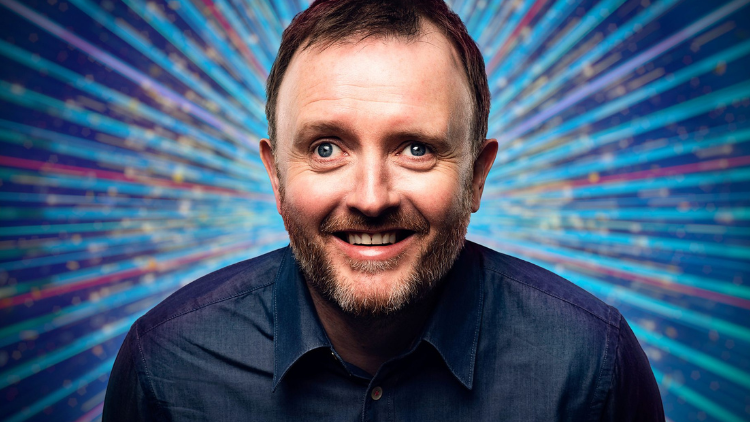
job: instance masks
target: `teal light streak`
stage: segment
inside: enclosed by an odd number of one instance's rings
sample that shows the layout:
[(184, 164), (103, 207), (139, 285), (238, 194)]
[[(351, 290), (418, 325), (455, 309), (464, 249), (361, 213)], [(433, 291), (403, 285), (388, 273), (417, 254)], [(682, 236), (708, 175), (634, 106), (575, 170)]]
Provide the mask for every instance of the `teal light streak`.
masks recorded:
[(138, 100), (90, 80), (79, 74), (10, 44), (0, 40), (0, 53), (36, 71), (48, 74), (76, 88), (93, 95), (103, 101), (117, 105), (133, 115), (200, 141), (207, 146), (224, 154), (245, 162), (256, 171), (260, 171), (260, 163), (258, 155), (242, 147), (208, 135), (192, 126), (182, 121), (142, 103)]
[(705, 411), (712, 416), (723, 422), (743, 422), (744, 420), (712, 401), (673, 379), (664, 375), (660, 370), (653, 369), (654, 375), (658, 383), (662, 385), (672, 393), (682, 398), (697, 408)]
[[(494, 167), (488, 179), (495, 180), (525, 170), (549, 164), (574, 155), (584, 153), (593, 148), (601, 146), (629, 136), (633, 136), (642, 133), (690, 118), (710, 111), (723, 104), (729, 104), (735, 100), (741, 100), (750, 96), (750, 82), (742, 82), (715, 92), (692, 99), (661, 110), (614, 127), (603, 130), (591, 136), (583, 136), (574, 142), (550, 148), (543, 152), (537, 153), (523, 161), (518, 161)], [(498, 154), (498, 162), (505, 162), (505, 154)]]
[[(639, 308), (647, 312), (660, 315), (669, 320), (709, 331), (714, 330), (734, 338), (750, 343), (750, 329), (718, 318), (713, 317), (659, 300), (633, 291), (627, 288), (616, 286), (558, 264), (560, 262), (542, 260), (530, 257), (523, 254), (516, 254), (526, 260), (565, 277), (571, 281), (606, 301), (611, 298)], [(473, 233), (470, 237), (480, 243), (493, 246), (500, 250), (504, 250), (503, 245), (483, 235)], [(538, 244), (533, 246), (538, 249)]]
[[(153, 230), (154, 222), (150, 220), (122, 220), (114, 222), (104, 222), (98, 221), (87, 223), (30, 225), (26, 226), (8, 226), (0, 228), (0, 235), (17, 237), (26, 236), (78, 233), (85, 233), (127, 230), (137, 230), (146, 231)], [(239, 227), (250, 224), (247, 216), (236, 216), (232, 217), (219, 217), (208, 219), (187, 220), (183, 218), (163, 220), (158, 220), (159, 228), (173, 228), (177, 229), (229, 224), (235, 224)], [(284, 228), (279, 218), (273, 218), (273, 224), (269, 228)]]
[[(530, 239), (555, 239), (589, 247), (619, 245), (625, 245), (645, 249), (656, 249), (673, 252), (682, 252), (694, 254), (704, 254), (741, 260), (750, 260), (750, 248), (739, 245), (709, 243), (690, 240), (656, 237), (646, 235), (609, 233), (605, 236), (595, 232), (554, 230), (535, 228), (517, 228), (502, 232), (504, 236), (509, 236)], [(750, 289), (747, 289), (743, 297), (750, 298)]]
[(533, 25), (530, 35), (520, 40), (520, 44), (513, 48), (497, 69), (491, 73), (491, 90), (496, 86), (501, 87), (501, 79), (506, 85), (508, 80), (514, 74), (525, 67), (517, 65), (523, 63), (527, 60), (529, 55), (538, 48), (541, 43), (549, 38), (550, 33), (554, 28), (562, 23), (564, 19), (574, 12), (581, 2), (580, 0), (557, 0), (547, 11), (537, 24)]
[(6, 422), (23, 422), (42, 411), (46, 408), (58, 402), (74, 392), (78, 389), (86, 386), (100, 377), (110, 372), (114, 363), (114, 357), (105, 361), (95, 368), (69, 384), (57, 390), (7, 419)]
[(692, 154), (711, 148), (742, 143), (750, 141), (750, 129), (739, 129), (735, 131), (727, 130), (703, 139), (696, 139), (697, 136), (707, 136), (697, 131), (684, 136), (677, 136), (663, 140), (664, 147), (651, 148), (648, 144), (643, 147), (638, 147), (612, 155), (610, 159), (599, 156), (585, 158), (569, 165), (549, 170), (541, 170), (530, 172), (534, 176), (525, 180), (513, 179), (498, 180), (492, 183), (493, 189), (500, 190), (503, 186), (510, 190), (583, 176), (593, 172), (601, 172), (640, 164), (657, 162), (657, 161), (677, 156)]
[(222, 256), (221, 258), (203, 262), (189, 269), (167, 274), (160, 274), (156, 283), (141, 283), (136, 286), (98, 300), (90, 300), (66, 307), (54, 313), (47, 314), (0, 329), (0, 348), (25, 339), (31, 333), (36, 336), (82, 320), (88, 317), (151, 297), (165, 294), (202, 276), (247, 258), (250, 255), (258, 255), (281, 246), (283, 242), (260, 242), (255, 246), (239, 252)]
[[(246, 63), (246, 59), (239, 54), (231, 43), (226, 41), (226, 37), (220, 37), (216, 32), (213, 25), (208, 25), (206, 16), (201, 14), (191, 1), (181, 0), (175, 10), (204, 41), (206, 45), (216, 49), (225, 60), (226, 64), (250, 87), (262, 105), (264, 90), (257, 91), (258, 85), (267, 76), (260, 73)], [(186, 49), (192, 46), (198, 47), (196, 43), (182, 34), (176, 32), (167, 38), (171, 41), (174, 37), (178, 45), (184, 45)], [(172, 29), (163, 17), (157, 25), (165, 31), (178, 31), (176, 27)], [(204, 57), (200, 60), (212, 60), (208, 57)], [(218, 5), (214, 0), (214, 6)]]
[(54, 132), (14, 123), (0, 119), (0, 142), (5, 142), (26, 147), (41, 148), (49, 151), (100, 163), (105, 163), (115, 168), (125, 168), (129, 167), (171, 178), (176, 174), (180, 174), (185, 182), (192, 182), (242, 191), (251, 191), (247, 179), (240, 179), (228, 176), (223, 173), (206, 169), (181, 162), (167, 160), (146, 152), (137, 153), (131, 150)]
[(214, 80), (249, 110), (259, 117), (264, 115), (263, 103), (264, 99), (264, 88), (262, 82), (256, 78), (251, 78), (248, 82), (253, 83), (249, 87), (251, 91), (247, 90), (211, 59), (203, 53), (203, 49), (193, 41), (189, 39), (177, 28), (171, 23), (155, 8), (140, 0), (123, 0), (128, 6), (180, 51)]
[(126, 333), (130, 327), (141, 314), (137, 314), (123, 318), (87, 335), (83, 336), (64, 347), (60, 348), (0, 373), (0, 389), (4, 388), (48, 368), (53, 365), (68, 359), (88, 349)]
[[(494, 114), (493, 133), (499, 130), (515, 117), (527, 111), (556, 91), (566, 82), (582, 71), (586, 66), (590, 65), (632, 36), (641, 28), (653, 21), (682, 0), (665, 0), (655, 2), (631, 19), (624, 23), (614, 32), (609, 35), (569, 66), (567, 66), (547, 82), (529, 94), (513, 107), (513, 111), (507, 109), (506, 105), (509, 99), (496, 101), (493, 110), (497, 110)], [(504, 110), (508, 113), (498, 113)]]
[(735, 383), (747, 389), (750, 389), (750, 373), (744, 371), (734, 366), (725, 363), (704, 353), (700, 352), (681, 343), (664, 336), (645, 329), (636, 324), (630, 324), (635, 335), (652, 345), (672, 355), (683, 359), (711, 372)]
[[(102, 266), (87, 268), (56, 274), (52, 276), (26, 281), (24, 283), (0, 288), (0, 298), (10, 297), (28, 292), (36, 288), (41, 289), (56, 286), (62, 286), (71, 284), (96, 277), (110, 275), (136, 269), (147, 269), (150, 262), (163, 263), (189, 258), (206, 253), (205, 245), (195, 247), (159, 253), (122, 260)], [(230, 249), (242, 245), (251, 246), (245, 237), (237, 241), (212, 244), (211, 252), (216, 256), (220, 256), (223, 249)], [(270, 235), (267, 241), (277, 240), (281, 241), (286, 239), (286, 233), (275, 232)]]
[(552, 128), (533, 135), (521, 143), (517, 143), (503, 153), (500, 160), (496, 160), (496, 164), (503, 164), (528, 151), (534, 151), (550, 143), (583, 126), (603, 119), (647, 99), (659, 95), (668, 90), (690, 81), (693, 78), (706, 73), (714, 71), (719, 64), (732, 62), (750, 53), (750, 41), (746, 41), (682, 69), (672, 74), (659, 79), (639, 89), (578, 116), (568, 119), (563, 123)]
[[(534, 242), (514, 238), (511, 244), (525, 249), (542, 251), (554, 257), (549, 259), (559, 262), (565, 262), (565, 258), (571, 258), (575, 261), (595, 264), (605, 269), (611, 268), (651, 277), (664, 282), (666, 284), (671, 283), (698, 288), (708, 291), (736, 297), (750, 299), (750, 287), (736, 285), (729, 282), (698, 276), (671, 272), (626, 259), (614, 258), (563, 247), (553, 247)], [(512, 237), (512, 233), (498, 232), (497, 238), (505, 238)], [(478, 234), (483, 239), (490, 239), (484, 236), (496, 234), (492, 230), (488, 233)], [(559, 272), (559, 268), (555, 268), (554, 272)]]
[[(585, 36), (622, 4), (625, 0), (603, 0), (592, 7), (580, 21), (570, 32), (559, 38), (555, 45), (546, 50), (536, 62), (527, 67), (521, 78), (502, 90), (499, 95), (493, 95), (493, 106), (490, 115), (503, 108), (508, 101), (517, 95), (540, 75), (556, 62)], [(490, 86), (494, 86), (496, 82), (493, 74)]]
[(52, 116), (59, 117), (77, 124), (119, 137), (138, 141), (152, 148), (173, 154), (218, 170), (225, 170), (244, 177), (254, 177), (259, 180), (265, 179), (261, 173), (259, 166), (253, 171), (248, 171), (248, 168), (228, 159), (188, 145), (182, 144), (137, 126), (127, 124), (99, 113), (89, 111), (28, 89), (16, 87), (5, 81), (0, 81), (0, 99), (45, 112)]
[[(251, 129), (254, 133), (265, 134), (265, 128), (261, 116), (247, 114), (245, 109), (238, 108), (232, 102), (228, 101), (224, 93), (220, 94), (215, 91), (204, 81), (196, 77), (183, 67), (175, 66), (172, 60), (158, 48), (154, 47), (151, 43), (130, 27), (115, 20), (113, 16), (105, 12), (96, 4), (88, 0), (69, 0), (76, 6), (91, 17), (162, 68), (171, 74), (185, 85), (195, 90), (207, 99), (218, 105), (233, 121)], [(242, 144), (242, 138), (234, 139), (238, 144)]]
[[(568, 187), (552, 191), (521, 193), (513, 196), (520, 199), (536, 199), (565, 198), (570, 199), (629, 194), (667, 189), (672, 189), (730, 183), (740, 183), (750, 180), (750, 168), (742, 167), (734, 169), (686, 174), (678, 174), (654, 178), (644, 178), (636, 180), (626, 180), (588, 185)], [(718, 222), (722, 221), (743, 220), (748, 217), (745, 208), (726, 208), (717, 211), (699, 210), (692, 209), (688, 211), (655, 209), (640, 218), (647, 219), (660, 218), (686, 220), (694, 219), (699, 220), (710, 219)], [(599, 215), (613, 219), (632, 218), (634, 210), (622, 209), (604, 211)], [(591, 214), (588, 210), (581, 210), (576, 212)], [(488, 188), (487, 193), (494, 193), (492, 189)]]

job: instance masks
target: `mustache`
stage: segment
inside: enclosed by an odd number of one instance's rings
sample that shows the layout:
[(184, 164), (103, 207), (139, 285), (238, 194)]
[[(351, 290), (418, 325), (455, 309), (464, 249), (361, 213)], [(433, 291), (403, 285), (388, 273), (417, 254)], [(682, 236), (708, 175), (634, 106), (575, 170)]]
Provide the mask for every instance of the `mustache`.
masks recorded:
[(360, 213), (354, 213), (338, 216), (329, 215), (321, 222), (319, 230), (323, 233), (330, 234), (345, 231), (384, 231), (387, 229), (399, 229), (411, 231), (421, 234), (427, 234), (430, 226), (426, 218), (418, 212), (406, 212), (402, 209), (398, 209), (375, 217), (369, 217)]

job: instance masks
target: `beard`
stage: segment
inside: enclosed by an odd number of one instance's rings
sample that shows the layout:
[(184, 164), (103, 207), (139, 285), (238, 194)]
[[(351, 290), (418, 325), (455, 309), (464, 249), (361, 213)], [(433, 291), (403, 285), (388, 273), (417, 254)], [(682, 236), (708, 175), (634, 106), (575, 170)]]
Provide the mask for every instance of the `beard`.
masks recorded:
[[(280, 189), (281, 214), (290, 237), (290, 245), (307, 283), (324, 299), (348, 315), (358, 318), (379, 318), (398, 314), (428, 296), (451, 269), (465, 243), (465, 237), (471, 213), (471, 191), (470, 182), (465, 183), (458, 201), (430, 240), (426, 241), (431, 227), (428, 220), (416, 210), (408, 212), (401, 207), (373, 218), (356, 212), (341, 216), (327, 215), (317, 228), (303, 224), (305, 216), (290, 207), (284, 197), (284, 191)], [(393, 283), (363, 292), (362, 284), (348, 278), (337, 272), (332, 260), (325, 250), (325, 238), (341, 231), (379, 231), (392, 226), (411, 231), (420, 245), (416, 260), (405, 276)], [(397, 268), (405, 258), (405, 252), (386, 260), (353, 260), (347, 257), (346, 263), (354, 273), (353, 277), (364, 278)]]

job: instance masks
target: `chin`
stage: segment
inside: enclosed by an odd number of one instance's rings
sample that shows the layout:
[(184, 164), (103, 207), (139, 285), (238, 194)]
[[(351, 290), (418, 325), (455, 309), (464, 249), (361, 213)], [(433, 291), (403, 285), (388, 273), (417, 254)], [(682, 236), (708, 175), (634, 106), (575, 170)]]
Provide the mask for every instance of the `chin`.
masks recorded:
[[(430, 295), (452, 267), (463, 247), (471, 210), (468, 206), (460, 207), (446, 214), (439, 224), (432, 225), (419, 211), (395, 210), (391, 213), (375, 218), (368, 218), (358, 214), (338, 216), (330, 215), (315, 225), (304, 224), (304, 213), (298, 212), (282, 201), (282, 216), (288, 231), (292, 250), (309, 287), (336, 309), (353, 317), (382, 317), (402, 312)], [(361, 245), (347, 240), (350, 233), (392, 231), (397, 235), (387, 243), (384, 239), (381, 244)]]
[(432, 281), (419, 278), (416, 266), (419, 261), (409, 263), (402, 259), (382, 261), (373, 260), (357, 261), (349, 260), (344, 268), (334, 271), (334, 277), (324, 282), (328, 291), (327, 298), (343, 311), (348, 314), (362, 317), (371, 317), (384, 316), (399, 312), (410, 305), (418, 301), (434, 288)]
[(466, 224), (460, 222), (449, 229), (437, 233), (429, 239), (414, 242), (409, 249), (394, 257), (386, 260), (355, 260), (322, 246), (325, 241), (308, 241), (312, 237), (293, 235), (294, 227), (290, 231), (290, 243), (307, 282), (309, 286), (328, 302), (345, 314), (359, 318), (378, 318), (400, 313), (429, 296), (453, 265), (465, 241)]

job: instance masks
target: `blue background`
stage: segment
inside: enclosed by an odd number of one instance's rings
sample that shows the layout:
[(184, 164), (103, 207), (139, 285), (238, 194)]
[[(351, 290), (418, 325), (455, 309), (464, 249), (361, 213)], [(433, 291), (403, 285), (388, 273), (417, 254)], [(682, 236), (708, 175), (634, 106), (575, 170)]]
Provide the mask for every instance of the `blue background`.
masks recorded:
[[(133, 321), (180, 286), (213, 270), (287, 244), (287, 238), (257, 153), (258, 140), (266, 134), (264, 83), (279, 44), (281, 31), (307, 2), (254, 0), (30, 0), (0, 0), (0, 420), (90, 421), (99, 419), (109, 371), (124, 335)], [(669, 421), (741, 421), (750, 419), (750, 186), (750, 0), (569, 0), (491, 1), (455, 0), (449, 4), (464, 20), (485, 56), (493, 100), (489, 136), (498, 138), (501, 150), (489, 178), (481, 210), (471, 218), (470, 239), (531, 261), (569, 278), (623, 312), (647, 352), (660, 386)]]

